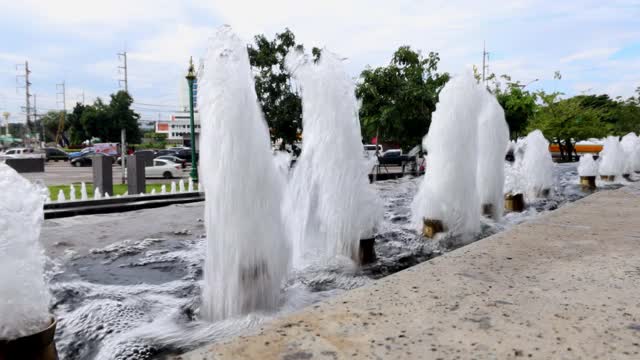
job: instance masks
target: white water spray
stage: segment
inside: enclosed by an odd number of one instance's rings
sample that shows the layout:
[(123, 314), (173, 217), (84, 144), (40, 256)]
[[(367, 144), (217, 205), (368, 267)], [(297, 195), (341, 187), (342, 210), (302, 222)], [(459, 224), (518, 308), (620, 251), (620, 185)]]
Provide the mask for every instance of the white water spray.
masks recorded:
[(0, 275), (0, 339), (7, 340), (32, 334), (47, 328), (51, 319), (47, 309), (50, 297), (44, 277), (45, 256), (39, 241), (40, 231), (43, 220), (43, 208), (44, 196), (38, 188), (4, 163), (0, 163), (0, 188), (12, 190), (0, 192)]
[(170, 192), (171, 194), (175, 194), (177, 192), (177, 188), (176, 183), (177, 182), (173, 181), (171, 183), (171, 188)]
[(581, 156), (579, 160), (578, 171), (579, 176), (586, 177), (597, 176), (598, 172), (598, 163), (594, 159), (592, 154), (586, 154)]
[(524, 151), (521, 160), (520, 175), (525, 185), (525, 191), (527, 199), (534, 199), (543, 195), (543, 191), (547, 190), (552, 191), (554, 183), (553, 172), (554, 165), (551, 154), (549, 151), (549, 143), (540, 130), (534, 130), (526, 136), (522, 142), (520, 150)]
[(151, 195), (156, 195), (156, 190), (154, 187), (151, 191)]
[(71, 201), (75, 201), (76, 199), (75, 188), (73, 184), (70, 184), (69, 191), (70, 199)]
[[(310, 258), (331, 258), (337, 256), (357, 259), (360, 239), (373, 236), (377, 223), (381, 219), (383, 206), (369, 183), (368, 174), (370, 169), (363, 156), (362, 139), (357, 115), (358, 111), (353, 79), (346, 73), (341, 58), (324, 48), (321, 58), (316, 63), (308, 56), (296, 51), (289, 54), (286, 60), (287, 66), (302, 89), (304, 136), (301, 154), (296, 163), (285, 193), (283, 208), (288, 235), (293, 245), (294, 263), (296, 267), (304, 266)], [(280, 172), (285, 179), (285, 168), (281, 166)]]
[(183, 179), (180, 179), (179, 184), (179, 191), (180, 193), (184, 193), (185, 191), (185, 184)]
[(66, 201), (66, 197), (64, 192), (61, 188), (58, 193), (57, 200), (59, 202), (64, 202)]
[(81, 200), (86, 201), (84, 200), (88, 200), (88, 195), (86, 185), (83, 181), (81, 184), (81, 191), (80, 189), (81, 196)]
[(484, 103), (479, 115), (478, 130), (478, 143), (477, 186), (480, 204), (490, 204), (493, 219), (498, 220), (502, 217), (504, 206), (504, 196), (503, 192), (505, 180), (505, 156), (509, 143), (509, 129), (505, 119), (504, 111), (494, 96), (487, 91), (483, 92)]
[(159, 193), (164, 194), (166, 194), (167, 190), (166, 192), (166, 186), (164, 183), (161, 187), (161, 192)]
[(466, 73), (452, 78), (441, 91), (428, 133), (423, 140), (423, 146), (428, 152), (426, 173), (412, 204), (412, 221), (416, 227), (420, 226), (425, 218), (441, 220), (449, 234), (468, 236), (480, 231), (480, 207), (476, 182), (478, 147), (478, 115), (481, 109), (483, 94), (483, 90), (470, 73)]
[(599, 174), (606, 176), (614, 176), (618, 177), (621, 176), (625, 168), (625, 154), (617, 136), (609, 136), (604, 140), (602, 152), (600, 152), (599, 167)]
[(189, 178), (188, 185), (188, 191), (190, 192), (194, 192), (194, 183), (192, 178)]
[(102, 198), (102, 195), (99, 188), (97, 186), (94, 190), (94, 200), (97, 200)]
[(211, 38), (205, 62), (205, 72), (200, 79), (199, 99), (202, 129), (201, 134), (201, 153), (202, 184), (206, 190), (205, 213), (204, 217), (207, 236), (207, 246), (205, 259), (202, 313), (206, 319), (213, 321), (239, 315), (253, 311), (274, 309), (280, 302), (280, 291), (288, 268), (289, 254), (279, 206), (281, 201), (283, 184), (273, 162), (267, 125), (259, 108), (245, 43), (232, 33), (230, 27), (223, 27)]
[(620, 142), (621, 145), (625, 154), (625, 164), (623, 174), (631, 174), (635, 171), (640, 171), (640, 140), (635, 133), (631, 132), (623, 137)]

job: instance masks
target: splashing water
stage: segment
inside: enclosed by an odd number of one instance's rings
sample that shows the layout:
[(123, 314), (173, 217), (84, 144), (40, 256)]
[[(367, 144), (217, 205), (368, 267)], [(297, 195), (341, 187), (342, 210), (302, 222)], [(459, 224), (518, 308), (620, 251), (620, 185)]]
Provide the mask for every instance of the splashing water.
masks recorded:
[(161, 187), (161, 192), (159, 193), (163, 194), (166, 194), (167, 190), (166, 192), (166, 185), (163, 184)]
[[(368, 175), (370, 168), (363, 157), (362, 142), (353, 82), (346, 72), (340, 58), (324, 48), (320, 60), (315, 62), (301, 52), (294, 51), (287, 56), (286, 65), (302, 89), (304, 137), (301, 154), (296, 163), (285, 193), (283, 209), (287, 231), (293, 247), (294, 267), (304, 266), (311, 259), (324, 259), (340, 256), (357, 260), (360, 239), (372, 236), (376, 225), (383, 215), (381, 202), (369, 184)], [(285, 169), (281, 166), (283, 177)]]
[(76, 199), (75, 188), (73, 184), (70, 184), (69, 191), (70, 199), (71, 201), (75, 201)]
[(58, 193), (57, 201), (60, 202), (64, 202), (66, 201), (66, 197), (64, 192), (61, 188)]
[(81, 196), (81, 200), (88, 200), (88, 195), (86, 185), (83, 181), (81, 184), (81, 191), (80, 189)]
[(97, 186), (94, 190), (94, 200), (97, 200), (102, 198), (102, 195), (99, 188)]
[(0, 192), (0, 275), (0, 339), (11, 339), (35, 333), (44, 329), (51, 319), (48, 310), (50, 295), (44, 277), (45, 256), (39, 241), (40, 231), (44, 216), (43, 211), (44, 196), (38, 188), (4, 163), (0, 163), (0, 188), (12, 190)]
[(207, 196), (205, 202), (205, 224), (207, 235), (207, 246), (205, 259), (202, 313), (207, 320), (214, 321), (253, 311), (274, 309), (281, 301), (281, 289), (288, 267), (289, 253), (279, 208), (283, 187), (282, 180), (276, 169), (271, 155), (269, 135), (266, 123), (259, 108), (245, 43), (234, 34), (226, 25), (211, 38), (204, 68), (216, 70), (204, 72), (200, 79), (199, 105), (202, 118), (201, 147), (202, 180)]
[(194, 183), (192, 178), (189, 178), (188, 185), (188, 191), (190, 192), (194, 192)]
[(579, 162), (578, 168), (577, 168), (579, 176), (584, 177), (597, 176), (598, 172), (598, 163), (594, 159), (592, 154), (585, 154), (580, 157)]
[(155, 188), (151, 190), (151, 195), (156, 195), (156, 189)]
[(503, 192), (505, 180), (504, 169), (504, 160), (507, 149), (509, 146), (509, 130), (505, 118), (504, 111), (494, 96), (487, 91), (484, 91), (484, 104), (479, 114), (478, 133), (478, 153), (477, 176), (477, 185), (480, 204), (491, 204), (492, 219), (498, 220), (502, 217), (504, 206), (504, 196)]
[(177, 192), (177, 188), (176, 183), (174, 180), (172, 183), (171, 181), (171, 188), (170, 192), (171, 194), (175, 194)]
[(181, 193), (185, 192), (185, 184), (183, 179), (182, 178), (179, 182), (179, 192)]
[(441, 220), (449, 234), (468, 236), (480, 231), (480, 208), (476, 180), (478, 148), (478, 115), (482, 105), (483, 91), (470, 73), (466, 72), (449, 81), (441, 91), (439, 102), (436, 107), (428, 133), (423, 140), (423, 146), (428, 152), (426, 173), (412, 204), (412, 223), (417, 227), (421, 225), (424, 218)]
[(624, 174), (630, 174), (636, 171), (640, 171), (640, 140), (635, 133), (631, 132), (623, 137), (620, 142), (626, 157), (625, 161)]
[(605, 139), (602, 150), (600, 153), (599, 175), (614, 176), (619, 177), (623, 172), (625, 168), (625, 156), (624, 151), (617, 137), (615, 136), (610, 136)]
[(552, 191), (554, 183), (553, 171), (554, 165), (551, 154), (549, 151), (549, 143), (540, 130), (534, 130), (525, 137), (520, 145), (519, 151), (522, 150), (521, 157), (515, 161), (521, 161), (520, 176), (525, 186), (524, 191), (527, 199), (532, 200), (540, 197), (546, 189)]

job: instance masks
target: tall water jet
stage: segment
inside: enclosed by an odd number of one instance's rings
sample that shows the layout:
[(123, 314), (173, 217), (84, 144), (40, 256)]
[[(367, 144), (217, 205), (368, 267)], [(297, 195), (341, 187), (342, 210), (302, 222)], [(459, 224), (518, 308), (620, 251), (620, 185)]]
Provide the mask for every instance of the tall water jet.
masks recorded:
[(179, 192), (181, 193), (185, 192), (185, 184), (183, 179), (180, 179), (179, 184)]
[(616, 178), (621, 176), (625, 167), (624, 151), (617, 137), (615, 136), (608, 136), (603, 143), (603, 148), (600, 153), (599, 166), (599, 173), (604, 181), (614, 181)]
[(580, 179), (580, 183), (584, 189), (596, 189), (596, 179), (598, 172), (598, 163), (594, 160), (593, 155), (589, 154), (585, 154), (580, 157), (579, 162), (578, 168), (577, 168)]
[(70, 199), (71, 201), (75, 201), (76, 199), (75, 188), (73, 184), (70, 184), (69, 191)]
[(509, 129), (505, 119), (504, 111), (494, 96), (487, 91), (483, 91), (483, 105), (479, 115), (478, 124), (478, 152), (477, 173), (476, 177), (478, 193), (483, 215), (487, 215), (497, 221), (502, 217), (504, 206), (504, 196), (503, 192), (505, 180), (504, 170), (505, 166), (505, 157), (509, 144)]
[(57, 200), (59, 202), (64, 202), (66, 201), (66, 197), (64, 192), (61, 188), (58, 193)]
[[(323, 260), (337, 256), (358, 260), (360, 239), (372, 238), (377, 224), (381, 218), (383, 206), (369, 183), (368, 174), (370, 168), (363, 157), (362, 140), (353, 80), (348, 75), (340, 58), (324, 48), (321, 58), (315, 63), (309, 56), (297, 51), (290, 53), (286, 60), (287, 67), (302, 90), (304, 134), (301, 153), (297, 160), (288, 183), (283, 204), (283, 213), (287, 214), (285, 221), (287, 232), (293, 246), (294, 267), (304, 266), (311, 257)], [(281, 173), (284, 178), (288, 166), (281, 166)]]
[(530, 200), (538, 198), (548, 196), (553, 188), (554, 184), (553, 170), (554, 165), (551, 154), (549, 151), (549, 143), (540, 130), (534, 130), (527, 135), (522, 142), (521, 149), (523, 152), (521, 160), (520, 175), (525, 185), (526, 198)]
[(188, 191), (190, 192), (194, 192), (194, 183), (192, 178), (189, 178), (188, 185)]
[(177, 182), (173, 181), (171, 183), (171, 188), (170, 192), (171, 194), (175, 194), (177, 192), (177, 188), (176, 183)]
[[(4, 163), (0, 163), (0, 188), (12, 190), (0, 192), (0, 275), (0, 340), (10, 340), (36, 333), (48, 327), (52, 320), (48, 310), (50, 295), (44, 277), (45, 256), (39, 241), (40, 231), (44, 216), (43, 209), (44, 197), (38, 188)], [(5, 349), (4, 343), (0, 348), (3, 353)], [(0, 359), (7, 355), (0, 352)]]
[(102, 198), (102, 195), (99, 188), (97, 186), (94, 190), (94, 200), (98, 200)]
[(161, 192), (159, 193), (164, 194), (166, 194), (167, 190), (166, 191), (166, 186), (164, 183), (161, 187)]
[(207, 71), (199, 79), (199, 99), (201, 119), (201, 180), (206, 193), (204, 218), (207, 236), (207, 246), (205, 259), (202, 313), (207, 320), (218, 320), (253, 311), (274, 309), (280, 302), (280, 294), (287, 270), (290, 252), (287, 244), (280, 211), (283, 184), (272, 159), (270, 141), (267, 125), (259, 108), (245, 42), (241, 40), (226, 26), (216, 32), (209, 45), (204, 67)]
[(81, 184), (81, 191), (80, 189), (81, 196), (81, 200), (86, 201), (84, 200), (88, 200), (88, 195), (86, 185), (83, 181)]
[(635, 133), (631, 132), (623, 137), (620, 142), (621, 145), (625, 154), (625, 164), (623, 173), (625, 177), (629, 177), (633, 172), (640, 170), (638, 165), (640, 165), (640, 140)]
[(423, 146), (427, 151), (427, 166), (424, 178), (411, 206), (413, 224), (425, 226), (425, 231), (432, 222), (441, 221), (444, 230), (453, 235), (463, 235), (463, 237), (476, 233), (480, 230), (480, 207), (476, 181), (478, 148), (478, 115), (481, 109), (483, 94), (483, 90), (469, 72), (452, 78), (441, 91), (428, 133), (423, 139)]

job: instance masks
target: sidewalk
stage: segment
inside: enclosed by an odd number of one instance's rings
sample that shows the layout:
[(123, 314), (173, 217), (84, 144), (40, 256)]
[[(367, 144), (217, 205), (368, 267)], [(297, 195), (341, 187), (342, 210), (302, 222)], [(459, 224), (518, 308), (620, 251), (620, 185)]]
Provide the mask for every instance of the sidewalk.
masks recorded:
[(640, 187), (636, 185), (616, 190), (600, 192), (539, 218), (416, 266), (269, 324), (252, 336), (238, 337), (226, 343), (207, 346), (176, 359), (503, 359), (527, 358), (542, 359), (640, 359)]

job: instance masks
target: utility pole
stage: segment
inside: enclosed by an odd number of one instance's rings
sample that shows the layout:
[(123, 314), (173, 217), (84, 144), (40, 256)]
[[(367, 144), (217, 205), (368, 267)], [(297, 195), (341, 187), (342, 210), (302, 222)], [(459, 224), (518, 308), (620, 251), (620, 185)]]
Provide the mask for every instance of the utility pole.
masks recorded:
[(118, 53), (119, 61), (120, 59), (123, 61), (123, 65), (118, 67), (119, 69), (123, 69), (124, 75), (124, 79), (119, 79), (119, 85), (123, 83), (124, 83), (124, 86), (125, 92), (129, 93), (128, 92), (128, 75), (127, 56), (127, 52), (125, 51), (122, 53)]
[[(35, 127), (35, 122), (39, 121), (38, 120), (37, 105), (37, 94), (33, 94), (33, 113), (34, 125)], [(41, 122), (41, 128), (42, 134), (41, 143), (41, 147), (44, 147), (45, 137), (44, 138), (45, 134), (44, 124), (45, 123)]]
[[(61, 83), (56, 85), (56, 89), (57, 91), (56, 96), (56, 100), (57, 104), (62, 103), (62, 111), (55, 140), (56, 144), (60, 144), (61, 137), (64, 130), (64, 125), (66, 118), (66, 91), (65, 80)], [(58, 96), (61, 96), (62, 100), (58, 100)]]
[(488, 66), (489, 56), (489, 52), (486, 51), (486, 45), (484, 41), (483, 43), (483, 51), (482, 70), (482, 80), (485, 85), (487, 81), (486, 76), (488, 74), (488, 70), (489, 64)]
[(24, 65), (16, 65), (16, 70), (20, 71), (20, 67), (24, 66), (24, 75), (18, 74), (16, 77), (16, 82), (18, 83), (20, 78), (24, 76), (24, 86), (17, 86), (17, 89), (24, 87), (25, 89), (25, 107), (26, 121), (27, 129), (31, 132), (31, 109), (30, 100), (31, 96), (30, 89), (31, 83), (29, 80), (29, 75), (31, 72), (29, 68), (28, 61), (25, 61)]

